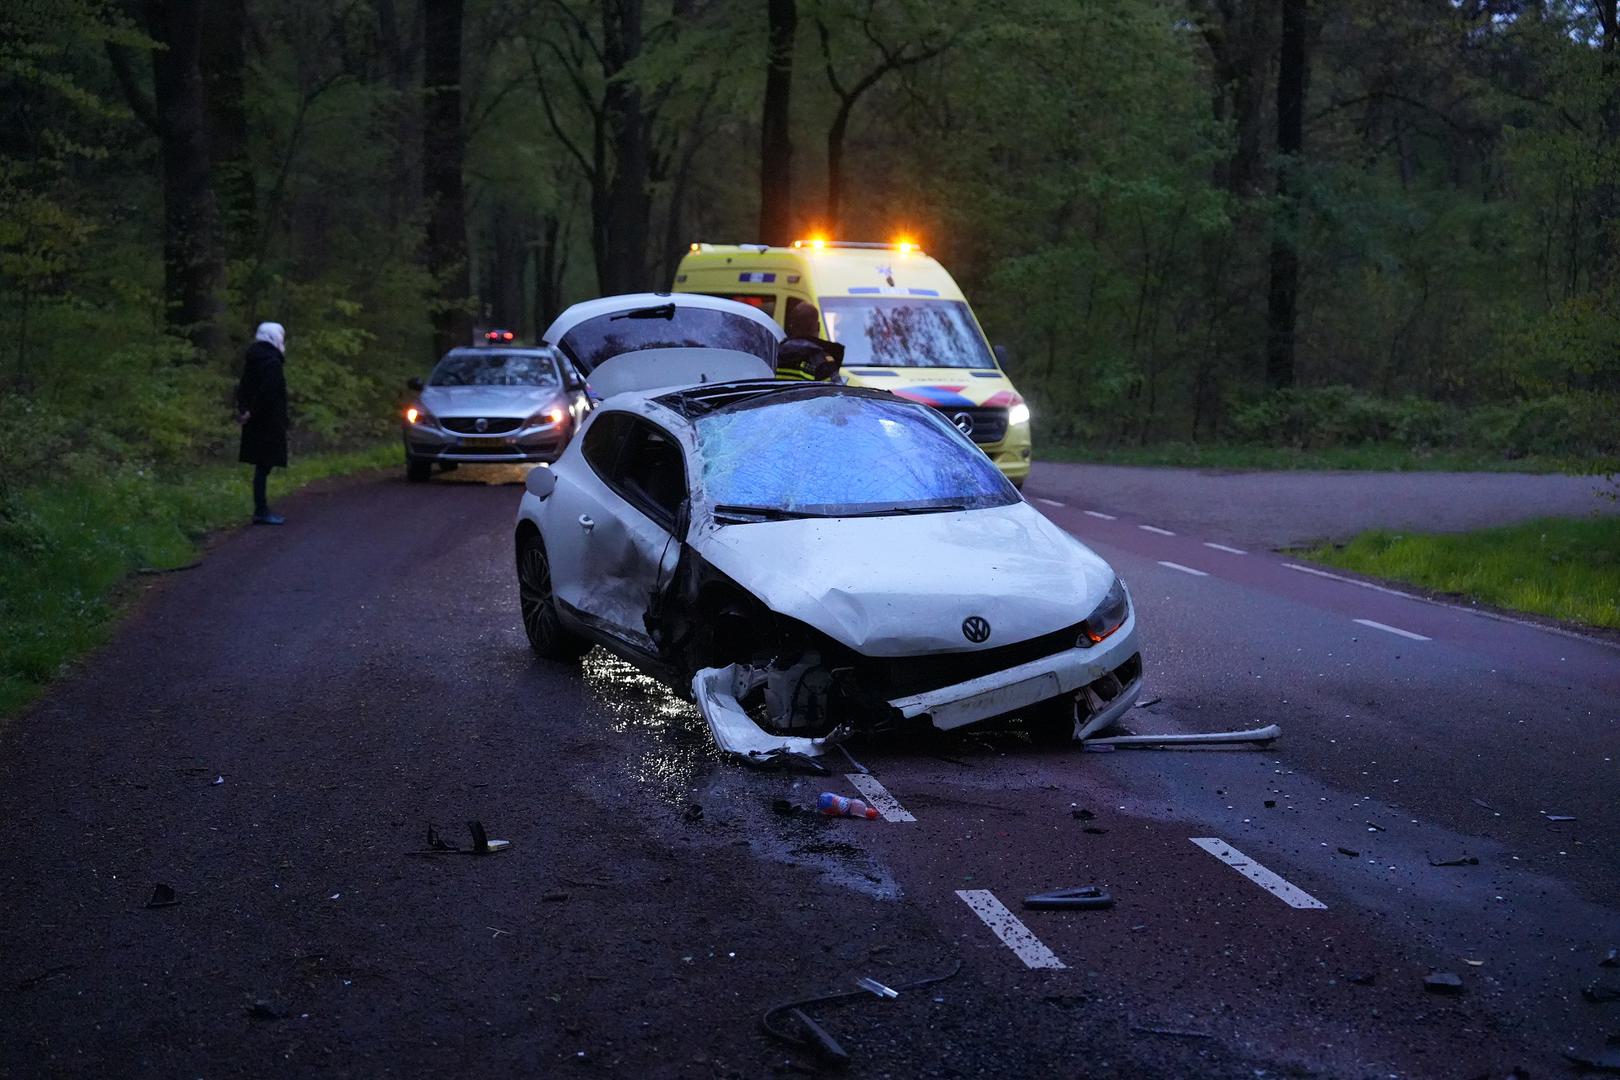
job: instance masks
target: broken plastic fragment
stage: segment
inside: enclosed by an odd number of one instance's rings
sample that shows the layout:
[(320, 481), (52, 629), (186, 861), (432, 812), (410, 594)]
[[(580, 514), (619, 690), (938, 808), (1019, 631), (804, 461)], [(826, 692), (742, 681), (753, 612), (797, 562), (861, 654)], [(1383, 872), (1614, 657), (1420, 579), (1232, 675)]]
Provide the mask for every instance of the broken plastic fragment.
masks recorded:
[(724, 752), (734, 754), (751, 764), (762, 765), (783, 754), (817, 757), (846, 733), (842, 727), (823, 737), (779, 736), (768, 733), (749, 717), (737, 700), (745, 676), (739, 665), (730, 665), (724, 668), (703, 668), (693, 678), (693, 692), (699, 709), (710, 728), (716, 744)]
[(1434, 867), (1453, 867), (1479, 865), (1479, 858), (1471, 856), (1464, 855), (1448, 860), (1437, 860), (1429, 859), (1429, 866)]
[(870, 977), (861, 977), (856, 980), (856, 985), (868, 991), (881, 998), (893, 999), (899, 996), (898, 992)]
[(1179, 746), (1242, 743), (1268, 744), (1282, 735), (1279, 725), (1272, 724), (1262, 728), (1242, 731), (1147, 735), (1141, 734), (1082, 739), (1082, 748), (1089, 750), (1094, 750), (1130, 747), (1153, 748), (1173, 748)]
[(176, 905), (180, 902), (173, 887), (164, 883), (155, 883), (151, 896), (144, 906), (150, 909), (161, 908)]
[(1069, 909), (1090, 910), (1112, 908), (1114, 899), (1099, 886), (1092, 885), (1029, 895), (1024, 898), (1023, 905), (1028, 910), (1064, 910)]
[(1462, 993), (1464, 987), (1461, 979), (1458, 975), (1448, 972), (1432, 972), (1423, 979), (1425, 988), (1431, 992), (1452, 995)]

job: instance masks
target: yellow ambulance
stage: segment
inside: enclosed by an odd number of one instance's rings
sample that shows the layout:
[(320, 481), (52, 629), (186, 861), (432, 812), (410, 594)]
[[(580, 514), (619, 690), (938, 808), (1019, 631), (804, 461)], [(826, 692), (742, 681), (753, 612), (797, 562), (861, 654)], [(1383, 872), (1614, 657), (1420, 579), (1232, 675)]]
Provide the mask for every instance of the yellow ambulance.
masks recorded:
[(677, 268), (673, 290), (729, 298), (761, 309), (794, 334), (819, 325), (819, 335), (845, 346), (842, 376), (849, 384), (882, 389), (937, 408), (968, 437), (1020, 488), (1028, 474), (1032, 454), (1028, 407), (1000, 366), (962, 291), (942, 266), (909, 241), (883, 244), (816, 240), (797, 240), (791, 247), (694, 243)]

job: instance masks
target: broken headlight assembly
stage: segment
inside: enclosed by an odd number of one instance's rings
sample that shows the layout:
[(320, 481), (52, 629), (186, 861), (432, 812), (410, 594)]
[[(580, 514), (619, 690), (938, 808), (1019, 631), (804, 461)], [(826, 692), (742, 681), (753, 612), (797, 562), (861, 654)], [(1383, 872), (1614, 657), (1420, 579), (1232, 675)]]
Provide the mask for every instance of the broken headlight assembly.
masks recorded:
[(1122, 626), (1130, 614), (1130, 607), (1128, 594), (1121, 580), (1116, 576), (1102, 601), (1083, 622), (1075, 644), (1079, 647), (1088, 648), (1106, 639)]

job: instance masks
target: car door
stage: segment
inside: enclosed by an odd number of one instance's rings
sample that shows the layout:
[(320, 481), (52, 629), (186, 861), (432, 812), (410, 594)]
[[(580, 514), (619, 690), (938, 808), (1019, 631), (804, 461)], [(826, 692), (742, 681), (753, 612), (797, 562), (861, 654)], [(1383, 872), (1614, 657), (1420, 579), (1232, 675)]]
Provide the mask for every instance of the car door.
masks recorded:
[(553, 564), (567, 560), (568, 570), (553, 566), (553, 582), (558, 595), (582, 621), (648, 652), (655, 652), (644, 618), (656, 590), (672, 571), (680, 552), (672, 538), (688, 491), (684, 461), (679, 442), (671, 433), (643, 418), (621, 412), (600, 413), (586, 429), (582, 459), (590, 476), (559, 487), (553, 497), (564, 496), (554, 509), (560, 538)]

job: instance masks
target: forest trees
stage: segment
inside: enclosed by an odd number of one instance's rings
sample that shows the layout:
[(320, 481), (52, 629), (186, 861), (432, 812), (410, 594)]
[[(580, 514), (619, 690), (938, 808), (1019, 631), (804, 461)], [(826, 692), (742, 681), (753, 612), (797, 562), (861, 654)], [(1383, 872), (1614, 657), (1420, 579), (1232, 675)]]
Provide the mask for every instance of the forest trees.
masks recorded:
[(1620, 391), (1620, 38), (1614, 0), (935, 0), (217, 0), (15, 0), (0, 6), (0, 383), (0, 425), (0, 452), (54, 461), (56, 416), (119, 435), (130, 454), (177, 460), (229, 438), (216, 410), (238, 344), (260, 317), (288, 322), (297, 353), (296, 406), (305, 438), (342, 440), (388, 427), (399, 379), (487, 323), (540, 332), (562, 304), (598, 293), (668, 287), (689, 241), (788, 241), (812, 226), (869, 241), (912, 232), (959, 277), (992, 339), (1009, 346), (1042, 436), (1096, 442), (1232, 439), (1467, 444), (1508, 455), (1615, 452)]

